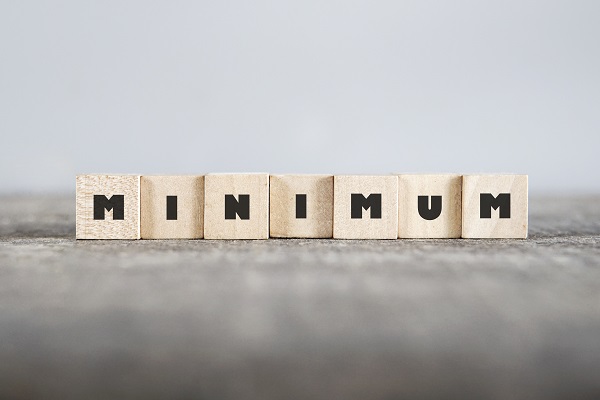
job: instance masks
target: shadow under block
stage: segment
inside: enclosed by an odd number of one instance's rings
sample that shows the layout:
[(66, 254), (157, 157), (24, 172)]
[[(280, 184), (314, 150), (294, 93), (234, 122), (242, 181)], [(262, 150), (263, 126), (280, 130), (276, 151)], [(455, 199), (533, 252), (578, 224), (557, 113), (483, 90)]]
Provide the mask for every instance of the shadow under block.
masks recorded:
[(462, 238), (527, 238), (528, 230), (528, 175), (465, 175), (463, 179), (463, 219)]
[(203, 238), (204, 228), (204, 176), (141, 176), (141, 209), (140, 213), (141, 221), (141, 239), (196, 239)]
[(269, 174), (210, 174), (205, 176), (205, 202), (204, 235), (205, 239), (268, 239), (269, 235)]
[(411, 174), (401, 174), (399, 178), (398, 190), (399, 194), (399, 223), (398, 238), (460, 238), (462, 231), (462, 204), (461, 200), (462, 190), (462, 176), (450, 174), (429, 175)]
[(140, 239), (140, 175), (77, 175), (76, 180), (76, 239)]
[(346, 176), (334, 176), (334, 228), (333, 237), (340, 239), (396, 239), (398, 235), (398, 177), (394, 175), (384, 176)]
[(270, 236), (278, 238), (331, 238), (333, 234), (333, 175), (270, 175)]

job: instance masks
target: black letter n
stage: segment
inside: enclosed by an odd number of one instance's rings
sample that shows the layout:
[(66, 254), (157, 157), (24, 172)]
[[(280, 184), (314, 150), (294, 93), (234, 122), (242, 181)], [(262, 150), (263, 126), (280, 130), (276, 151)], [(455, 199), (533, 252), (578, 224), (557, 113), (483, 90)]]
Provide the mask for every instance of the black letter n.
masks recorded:
[(499, 208), (499, 218), (506, 219), (510, 218), (511, 213), (510, 208), (511, 208), (510, 193), (501, 193), (496, 197), (489, 193), (480, 193), (480, 218), (485, 219), (491, 218), (491, 210), (494, 209), (495, 210)]
[(351, 219), (362, 219), (362, 211), (363, 207), (365, 210), (370, 209), (370, 219), (381, 219), (382, 211), (381, 205), (382, 197), (381, 193), (375, 194), (371, 194), (366, 198), (361, 194), (351, 193)]
[(225, 219), (227, 220), (236, 219), (236, 215), (240, 217), (241, 220), (250, 220), (250, 198), (248, 194), (241, 194), (238, 196), (240, 201), (236, 200), (235, 196), (230, 194), (225, 194)]
[(105, 211), (113, 211), (113, 220), (124, 220), (124, 195), (114, 195), (109, 199), (103, 195), (94, 195), (93, 214), (94, 220), (105, 220)]

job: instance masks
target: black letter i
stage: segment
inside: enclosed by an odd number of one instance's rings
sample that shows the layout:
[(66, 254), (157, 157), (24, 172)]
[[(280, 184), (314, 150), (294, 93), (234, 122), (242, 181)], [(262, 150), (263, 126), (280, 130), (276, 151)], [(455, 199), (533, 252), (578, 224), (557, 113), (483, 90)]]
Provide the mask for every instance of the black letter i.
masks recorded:
[(166, 199), (166, 219), (169, 220), (177, 220), (177, 196), (167, 196)]
[(307, 212), (306, 208), (307, 196), (306, 194), (296, 194), (296, 218), (299, 219), (305, 219), (306, 217)]

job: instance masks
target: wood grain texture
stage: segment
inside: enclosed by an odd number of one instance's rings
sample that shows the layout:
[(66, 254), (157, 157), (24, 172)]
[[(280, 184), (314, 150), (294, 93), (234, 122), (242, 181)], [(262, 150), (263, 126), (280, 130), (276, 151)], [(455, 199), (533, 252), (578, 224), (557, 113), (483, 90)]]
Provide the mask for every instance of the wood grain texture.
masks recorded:
[[(278, 238), (331, 238), (333, 234), (333, 175), (270, 175), (270, 236)], [(306, 194), (306, 210), (305, 218), (297, 218), (296, 209), (296, 194)]]
[[(141, 176), (141, 239), (198, 239), (203, 238), (204, 228), (204, 176)], [(176, 196), (176, 219), (167, 219), (167, 196)]]
[[(453, 174), (438, 174), (434, 175), (412, 174), (400, 174), (399, 179), (399, 225), (398, 238), (460, 238), (462, 231), (462, 204), (461, 200), (462, 190), (462, 176)], [(428, 196), (430, 210), (434, 209), (432, 196), (441, 196), (441, 213), (434, 219), (428, 220), (420, 215), (418, 202), (419, 196)]]
[[(269, 174), (210, 174), (205, 176), (205, 202), (204, 235), (205, 239), (268, 239), (269, 235)], [(234, 219), (225, 219), (225, 195), (233, 195), (237, 200), (241, 200), (240, 195), (249, 195), (250, 202), (249, 213), (249, 219), (243, 220), (238, 217)]]
[[(140, 239), (140, 175), (77, 175), (76, 180), (76, 239)], [(109, 199), (114, 195), (122, 195), (124, 200), (124, 216), (123, 220), (113, 219), (113, 210), (105, 210), (103, 220), (94, 219), (94, 195), (101, 195)]]
[[(398, 235), (398, 177), (394, 175), (382, 176), (341, 175), (334, 177), (334, 230), (333, 237), (339, 239), (396, 239)], [(361, 218), (352, 218), (352, 194), (362, 194), (365, 198), (372, 194), (381, 194), (381, 218), (371, 218), (369, 210), (363, 210)]]
[[(463, 217), (462, 238), (527, 238), (528, 230), (528, 175), (464, 175), (463, 180), (463, 205), (462, 209)], [(480, 204), (481, 193), (488, 193), (495, 197), (502, 193), (510, 193), (510, 218), (500, 218), (500, 209), (491, 210), (491, 218), (481, 218), (480, 212), (482, 208)]]

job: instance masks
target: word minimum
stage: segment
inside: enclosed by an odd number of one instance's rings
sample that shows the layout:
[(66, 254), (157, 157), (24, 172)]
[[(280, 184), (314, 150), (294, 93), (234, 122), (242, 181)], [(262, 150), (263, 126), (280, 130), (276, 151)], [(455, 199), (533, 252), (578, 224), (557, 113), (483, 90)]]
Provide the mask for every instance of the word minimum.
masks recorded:
[(526, 238), (528, 229), (528, 177), (524, 175), (456, 175), (452, 174), (342, 175), (209, 174), (182, 176), (107, 175), (77, 175), (76, 180), (76, 239), (240, 239), (299, 238), (373, 239), (446, 238)]

